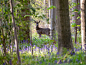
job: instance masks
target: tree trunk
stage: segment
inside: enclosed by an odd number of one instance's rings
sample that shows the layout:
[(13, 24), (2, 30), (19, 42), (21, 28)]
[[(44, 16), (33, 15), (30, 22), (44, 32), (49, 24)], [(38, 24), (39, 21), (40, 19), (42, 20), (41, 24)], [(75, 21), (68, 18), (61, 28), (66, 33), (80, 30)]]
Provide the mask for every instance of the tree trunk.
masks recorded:
[[(77, 4), (76, 6), (73, 6), (72, 11), (73, 11), (75, 12), (72, 12), (72, 15), (74, 15), (72, 18), (72, 22), (75, 23), (76, 23), (78, 15), (79, 14), (73, 10), (78, 9), (78, 8)], [(77, 0), (72, 0), (72, 3), (77, 3)]]
[(82, 50), (86, 50), (86, 0), (81, 0), (81, 31), (82, 43)]
[[(55, 27), (56, 25), (55, 26), (56, 19), (55, 12), (55, 8), (53, 8), (52, 10), (51, 8), (50, 14), (51, 12), (51, 17), (50, 15), (51, 21), (51, 39), (54, 40), (56, 39)], [(49, 4), (55, 6), (55, 0), (50, 0), (51, 2), (50, 3), (52, 4)]]
[(21, 64), (21, 61), (19, 53), (19, 49), (17, 37), (17, 34), (15, 22), (13, 10), (13, 2), (14, 1), (10, 0), (10, 9), (12, 16), (12, 20), (14, 33), (15, 43), (16, 47), (16, 51), (18, 59), (18, 64)]
[[(80, 25), (81, 23), (81, 19), (80, 21), (81, 16), (79, 12), (78, 15), (80, 18), (76, 21), (78, 22), (77, 25)], [(78, 11), (80, 11), (80, 0), (78, 0), (79, 5), (78, 6)], [(81, 26), (76, 28), (79, 29), (77, 30), (81, 31)]]
[[(48, 13), (49, 19), (49, 24), (51, 21), (51, 10), (49, 9), (49, 15)], [(49, 6), (50, 7), (51, 4), (49, 3), (51, 3), (50, 0), (48, 0)], [(50, 28), (50, 25), (49, 26)]]
[[(81, 23), (80, 18), (78, 19), (76, 18), (80, 16), (80, 14), (78, 13), (80, 10), (80, 4), (77, 3), (80, 3), (80, 0), (73, 0), (73, 2), (77, 4), (77, 5), (72, 8), (72, 12), (75, 8), (76, 10), (77, 8), (78, 12), (75, 12), (71, 13), (75, 16), (72, 17), (72, 22), (77, 24), (78, 25), (82, 24)], [(75, 30), (75, 43), (77, 43), (77, 30), (81, 31), (80, 30), (80, 27), (77, 27), (76, 25)]]
[[(25, 32), (24, 36), (26, 34), (25, 40), (29, 39), (28, 40), (28, 43), (30, 43), (30, 16), (28, 16), (24, 18), (25, 15), (30, 15), (30, 10), (31, 9), (27, 6), (30, 5), (30, 0), (25, 0), (28, 2), (24, 5), (24, 9), (21, 11), (24, 13), (21, 14), (23, 18), (23, 21), (26, 21), (27, 24), (25, 25), (26, 29), (25, 28)], [(23, 1), (22, 4), (24, 3)], [(27, 12), (28, 10), (29, 12)], [(27, 7), (27, 8), (26, 9), (26, 7)]]
[(71, 49), (69, 50), (74, 50), (73, 47), (71, 36), (70, 25), (69, 17), (69, 13), (68, 0), (58, 0), (56, 1), (57, 3), (56, 7), (57, 5), (57, 20), (58, 30), (57, 28), (58, 32), (58, 51), (61, 55), (64, 51), (64, 48), (68, 49), (67, 50)]
[[(75, 12), (75, 9), (79, 10), (78, 9), (79, 5), (78, 4), (78, 0), (72, 0), (72, 3), (76, 3), (76, 7), (75, 5), (72, 9), (73, 12), (72, 13), (73, 17), (72, 18), (72, 23), (77, 23), (75, 24), (79, 25), (79, 19), (77, 19), (78, 15), (78, 12)], [(75, 43), (77, 43), (77, 28), (78, 30), (77, 25), (74, 30), (75, 32)], [(72, 30), (73, 30), (73, 29), (72, 28)]]

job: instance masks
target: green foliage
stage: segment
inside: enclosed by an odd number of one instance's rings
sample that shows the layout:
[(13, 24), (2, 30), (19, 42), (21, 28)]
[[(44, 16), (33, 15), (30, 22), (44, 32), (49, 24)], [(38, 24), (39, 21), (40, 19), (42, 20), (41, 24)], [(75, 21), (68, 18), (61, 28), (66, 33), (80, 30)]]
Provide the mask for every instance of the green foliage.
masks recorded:
[(76, 26), (76, 23), (72, 23), (71, 26), (74, 27)]
[(78, 16), (77, 19), (80, 19), (80, 16)]
[(78, 12), (78, 9), (75, 9), (71, 12)]
[(80, 27), (82, 25), (77, 25), (77, 27)]
[(24, 18), (27, 17), (32, 16), (30, 15), (25, 15)]
[(78, 4), (73, 2), (69, 5), (69, 8), (72, 8), (80, 4), (79, 2)]
[(6, 56), (0, 55), (0, 64), (2, 64), (6, 62), (6, 64), (9, 64), (9, 62), (11, 59), (10, 55), (8, 53)]
[(51, 5), (48, 9), (47, 7), (48, 11), (50, 9), (57, 8), (55, 6)]

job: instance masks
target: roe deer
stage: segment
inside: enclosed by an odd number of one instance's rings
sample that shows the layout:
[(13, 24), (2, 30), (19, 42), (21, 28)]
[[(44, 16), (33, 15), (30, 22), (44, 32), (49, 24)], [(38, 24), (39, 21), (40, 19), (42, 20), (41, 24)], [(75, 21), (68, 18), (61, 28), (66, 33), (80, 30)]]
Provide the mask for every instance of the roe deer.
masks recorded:
[(50, 36), (50, 29), (48, 28), (40, 28), (39, 25), (40, 21), (38, 22), (35, 21), (36, 25), (36, 30), (39, 35), (40, 38), (41, 36), (41, 34), (45, 34), (49, 36)]

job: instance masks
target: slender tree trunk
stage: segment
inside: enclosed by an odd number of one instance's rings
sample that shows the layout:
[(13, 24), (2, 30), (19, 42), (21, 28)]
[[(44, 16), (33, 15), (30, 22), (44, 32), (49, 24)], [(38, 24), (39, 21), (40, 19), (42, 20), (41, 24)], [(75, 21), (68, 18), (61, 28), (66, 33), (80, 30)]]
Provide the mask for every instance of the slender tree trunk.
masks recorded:
[[(49, 19), (49, 24), (51, 21), (51, 10), (49, 9), (49, 15), (48, 13)], [(50, 0), (48, 0), (49, 6), (50, 7), (51, 4), (49, 3), (51, 3)], [(50, 25), (49, 26), (50, 28)]]
[[(77, 20), (78, 14), (79, 13), (74, 11), (76, 8), (78, 11), (78, 5), (77, 5), (73, 7), (72, 10), (73, 11), (72, 14), (73, 15), (72, 19), (72, 23), (76, 23), (77, 24), (78, 18)], [(77, 43), (77, 26), (74, 28), (75, 34), (75, 43)], [(79, 4), (77, 2), (77, 0), (72, 0), (72, 4), (73, 3)], [(72, 30), (73, 30), (73, 29), (72, 28)]]
[(32, 29), (30, 27), (30, 42), (31, 44), (32, 54), (33, 56), (33, 47), (32, 36)]
[(17, 55), (18, 59), (18, 64), (21, 64), (21, 61), (19, 53), (19, 49), (17, 37), (17, 33), (16, 29), (14, 16), (13, 9), (13, 0), (10, 0), (10, 9), (12, 16), (12, 20), (14, 33), (15, 42)]
[(82, 50), (86, 50), (86, 0), (81, 0), (81, 31), (82, 43)]
[[(77, 21), (77, 25), (80, 25), (81, 23), (81, 19), (80, 21), (81, 15), (82, 14), (78, 13), (78, 17), (80, 17)], [(78, 8), (77, 6), (79, 13), (80, 11), (80, 0), (77, 0), (79, 4), (78, 3)], [(77, 27), (78, 30), (81, 31), (81, 27)]]
[[(51, 39), (55, 40), (56, 38), (55, 28), (56, 24), (55, 26), (56, 19), (55, 12), (55, 8), (53, 8), (52, 10), (51, 8), (50, 14), (51, 12), (51, 17), (50, 15), (51, 21)], [(55, 0), (50, 0), (51, 2), (50, 1), (51, 5), (55, 6)]]
[(55, 1), (57, 2), (57, 7), (56, 5), (57, 9), (57, 20), (58, 30), (57, 28), (58, 32), (58, 51), (61, 55), (64, 51), (64, 47), (65, 48), (68, 50), (74, 50), (73, 47), (71, 36), (70, 25), (69, 17), (69, 13), (68, 0), (59, 0)]
[[(77, 3), (80, 3), (80, 0), (72, 0), (72, 3), (76, 3), (76, 7), (75, 5), (72, 9), (73, 12), (72, 13), (73, 17), (72, 18), (72, 23), (77, 23), (75, 24), (80, 25), (80, 19), (77, 19), (78, 15), (79, 16), (81, 15), (78, 13), (80, 10), (80, 4)], [(75, 43), (77, 43), (77, 30), (78, 28), (80, 32), (80, 27), (77, 27), (76, 25), (76, 27), (71, 30), (73, 31), (74, 29), (75, 33)], [(75, 12), (76, 8), (78, 10), (79, 11)]]
[[(79, 14), (73, 10), (78, 9), (78, 8), (77, 4), (76, 6), (73, 6), (72, 11), (73, 11), (75, 12), (72, 12), (72, 15), (74, 15), (72, 18), (72, 22), (75, 23), (76, 23), (78, 15)], [(77, 3), (77, 0), (72, 0), (72, 3)]]

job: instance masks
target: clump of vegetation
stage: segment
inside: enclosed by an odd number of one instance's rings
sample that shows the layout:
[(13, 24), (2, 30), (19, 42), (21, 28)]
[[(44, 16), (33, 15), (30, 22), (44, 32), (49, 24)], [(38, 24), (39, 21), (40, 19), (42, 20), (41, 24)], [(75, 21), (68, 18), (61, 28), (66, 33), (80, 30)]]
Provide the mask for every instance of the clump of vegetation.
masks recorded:
[[(42, 39), (37, 38), (33, 38), (33, 56), (32, 53), (32, 49), (31, 44), (28, 44), (25, 40), (21, 43), (20, 44), (19, 46), (20, 50), (19, 49), (20, 53), (21, 61), (23, 65), (28, 65), (26, 64), (35, 65), (44, 65), (45, 64), (50, 65), (48, 64), (53, 65), (59, 65), (57, 64), (66, 65), (70, 65), (68, 64), (73, 65), (85, 65), (85, 61), (84, 56), (85, 58), (85, 54), (86, 53), (82, 52), (80, 44), (77, 44), (75, 45), (74, 46), (75, 54), (72, 55), (72, 57), (69, 53), (68, 55), (69, 51), (64, 55), (60, 56), (62, 55), (59, 55), (58, 51), (57, 53), (58, 50), (56, 46), (57, 46), (57, 44), (53, 44), (52, 45), (53, 41), (51, 41), (48, 37), (46, 41), (46, 38), (40, 38)], [(8, 63), (10, 63), (11, 57), (9, 55), (5, 57), (3, 57), (0, 53), (1, 58), (0, 56), (0, 60), (4, 60), (2, 61), (4, 62), (1, 61), (0, 64), (4, 64), (6, 59), (7, 61), (8, 59)], [(13, 65), (15, 65), (17, 61), (16, 52), (13, 54), (12, 58), (13, 56), (12, 61)], [(8, 55), (10, 51), (9, 50), (8, 48)], [(15, 52), (15, 47), (14, 46), (14, 50)], [(77, 46), (77, 45), (78, 45), (78, 49)]]

